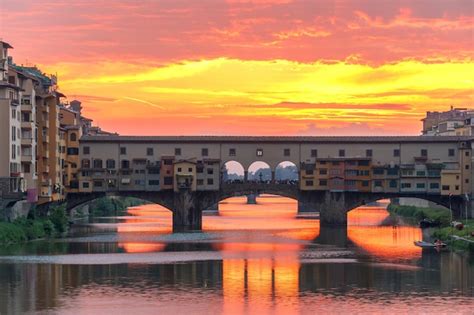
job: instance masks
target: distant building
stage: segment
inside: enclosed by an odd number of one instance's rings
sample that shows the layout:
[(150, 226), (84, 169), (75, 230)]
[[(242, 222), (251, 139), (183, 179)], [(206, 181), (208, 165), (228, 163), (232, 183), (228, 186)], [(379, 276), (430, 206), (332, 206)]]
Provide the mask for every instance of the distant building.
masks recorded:
[(448, 136), (465, 135), (467, 136), (474, 135), (474, 109), (460, 108), (452, 108), (448, 111), (442, 112), (427, 112), (426, 117), (422, 119), (423, 125), (422, 135), (433, 135)]

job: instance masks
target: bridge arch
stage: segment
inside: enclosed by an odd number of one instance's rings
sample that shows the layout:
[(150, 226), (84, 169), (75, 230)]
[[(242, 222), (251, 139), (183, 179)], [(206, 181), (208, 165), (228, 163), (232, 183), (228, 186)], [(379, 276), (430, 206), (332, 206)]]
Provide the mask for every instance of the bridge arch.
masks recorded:
[(294, 163), (290, 161), (281, 161), (275, 168), (275, 180), (278, 182), (295, 183), (299, 181), (299, 171), (298, 166)]
[(239, 162), (234, 160), (229, 160), (222, 164), (221, 170), (222, 178), (222, 182), (239, 182), (239, 181), (243, 182), (245, 177), (245, 169), (243, 165)]
[(258, 182), (268, 182), (274, 179), (274, 171), (272, 167), (267, 163), (263, 161), (259, 160), (255, 161), (248, 166), (247, 170), (248, 174), (247, 178), (249, 181)]

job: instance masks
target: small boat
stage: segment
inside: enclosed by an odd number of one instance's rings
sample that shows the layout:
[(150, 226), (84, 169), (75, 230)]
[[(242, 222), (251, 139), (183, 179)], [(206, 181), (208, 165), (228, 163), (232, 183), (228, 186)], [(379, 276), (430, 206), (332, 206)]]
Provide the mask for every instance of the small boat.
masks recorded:
[(422, 248), (441, 248), (446, 246), (448, 244), (442, 243), (442, 242), (438, 244), (429, 242), (421, 241), (415, 241), (414, 244), (415, 245)]

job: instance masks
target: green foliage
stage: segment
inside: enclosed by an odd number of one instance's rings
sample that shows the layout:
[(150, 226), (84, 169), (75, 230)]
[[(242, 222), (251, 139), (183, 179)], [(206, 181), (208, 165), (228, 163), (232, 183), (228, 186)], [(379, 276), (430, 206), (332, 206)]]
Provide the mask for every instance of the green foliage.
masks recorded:
[(418, 221), (426, 218), (439, 222), (443, 226), (449, 225), (450, 219), (450, 214), (448, 209), (430, 208), (426, 208), (411, 206), (402, 206), (390, 204), (387, 209), (391, 213), (401, 216), (415, 219)]
[(452, 227), (445, 227), (434, 231), (433, 236), (435, 238), (440, 239), (447, 243), (452, 245), (453, 248), (458, 249), (468, 250), (474, 253), (474, 244), (472, 243), (466, 242), (462, 240), (455, 240), (450, 236), (454, 235), (458, 236), (474, 241), (474, 239), (471, 235), (474, 231), (474, 220), (470, 219), (467, 223), (463, 229), (464, 230), (458, 230)]
[(52, 223), (54, 227), (55, 230), (60, 234), (62, 234), (67, 231), (68, 225), (68, 218), (66, 213), (66, 209), (65, 205), (61, 205), (59, 206), (55, 206), (50, 210), (49, 219)]
[(12, 223), (0, 222), (0, 244), (5, 245), (16, 243), (23, 242), (27, 240), (27, 236), (25, 230), (19, 225)]

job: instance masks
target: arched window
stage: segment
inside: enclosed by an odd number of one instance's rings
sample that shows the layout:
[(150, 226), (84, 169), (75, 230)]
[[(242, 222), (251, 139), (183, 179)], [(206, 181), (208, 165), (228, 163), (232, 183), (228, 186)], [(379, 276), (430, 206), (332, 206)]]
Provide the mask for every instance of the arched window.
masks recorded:
[(77, 139), (76, 133), (71, 133), (70, 136), (70, 141), (76, 141)]
[(90, 168), (90, 160), (88, 159), (83, 159), (81, 162), (81, 166), (83, 169), (86, 168)]
[(100, 169), (101, 168), (103, 167), (103, 161), (100, 159), (94, 159), (93, 163), (93, 167), (96, 168)]
[(111, 159), (108, 159), (106, 162), (106, 168), (109, 169), (115, 169), (115, 160)]

